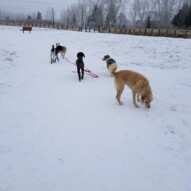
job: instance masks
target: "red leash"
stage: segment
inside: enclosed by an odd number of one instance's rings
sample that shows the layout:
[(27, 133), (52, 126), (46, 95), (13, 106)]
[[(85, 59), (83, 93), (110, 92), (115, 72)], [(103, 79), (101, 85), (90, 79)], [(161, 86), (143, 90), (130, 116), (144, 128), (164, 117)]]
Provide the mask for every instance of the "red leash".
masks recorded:
[[(92, 70), (86, 69), (83, 70), (86, 72), (87, 75), (89, 72), (89, 75), (95, 78), (98, 78), (98, 75), (95, 74), (90, 71)], [(64, 57), (67, 62), (72, 64), (75, 65), (76, 65), (76, 64), (70, 61), (65, 57)]]
[(66, 61), (74, 65), (76, 64), (70, 61), (65, 57), (64, 57)]

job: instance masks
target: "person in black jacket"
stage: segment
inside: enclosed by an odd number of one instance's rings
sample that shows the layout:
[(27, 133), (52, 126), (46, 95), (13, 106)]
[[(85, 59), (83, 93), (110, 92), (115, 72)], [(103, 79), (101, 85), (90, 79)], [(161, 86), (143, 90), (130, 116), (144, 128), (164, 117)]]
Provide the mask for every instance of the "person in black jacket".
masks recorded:
[(83, 57), (85, 57), (84, 53), (82, 52), (78, 52), (77, 54), (77, 58), (76, 62), (77, 70), (79, 81), (81, 81), (84, 77), (84, 66)]

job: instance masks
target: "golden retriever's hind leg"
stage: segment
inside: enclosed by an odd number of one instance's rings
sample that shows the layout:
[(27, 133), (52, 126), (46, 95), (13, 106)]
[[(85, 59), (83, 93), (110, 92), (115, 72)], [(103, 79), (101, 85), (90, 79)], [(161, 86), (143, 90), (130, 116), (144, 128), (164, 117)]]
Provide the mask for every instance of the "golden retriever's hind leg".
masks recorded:
[(140, 94), (136, 94), (137, 96), (137, 101), (140, 102), (141, 101), (140, 98), (141, 95)]
[(117, 100), (119, 105), (123, 105), (123, 102), (120, 100), (122, 92), (123, 92), (124, 86), (120, 86), (122, 87), (116, 87), (117, 92), (116, 97)]
[(139, 108), (139, 107), (136, 102), (136, 92), (134, 91), (132, 91), (133, 97), (133, 103), (135, 107)]

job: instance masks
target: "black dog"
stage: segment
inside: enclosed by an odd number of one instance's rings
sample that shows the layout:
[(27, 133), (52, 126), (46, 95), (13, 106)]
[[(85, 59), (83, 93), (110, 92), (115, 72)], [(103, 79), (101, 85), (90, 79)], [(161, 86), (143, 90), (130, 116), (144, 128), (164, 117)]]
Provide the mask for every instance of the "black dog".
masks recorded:
[(76, 61), (77, 71), (79, 79), (80, 82), (82, 78), (83, 80), (84, 76), (84, 66), (83, 57), (85, 57), (84, 53), (83, 52), (79, 52), (77, 53), (77, 57), (78, 59)]

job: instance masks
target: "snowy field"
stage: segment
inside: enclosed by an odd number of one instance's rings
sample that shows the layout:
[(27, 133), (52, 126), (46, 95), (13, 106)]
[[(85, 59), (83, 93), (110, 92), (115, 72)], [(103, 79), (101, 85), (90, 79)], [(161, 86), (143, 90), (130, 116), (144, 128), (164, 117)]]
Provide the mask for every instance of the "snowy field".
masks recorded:
[[(66, 31), (34, 28), (31, 34), (27, 32), (23, 34), (19, 27), (0, 26), (0, 159), (0, 191), (147, 191), (191, 191), (191, 44), (191, 39), (180, 39), (92, 33)], [(122, 96), (123, 106), (118, 105), (115, 99), (116, 92), (112, 78), (108, 74), (105, 63), (100, 59), (107, 53), (118, 62), (118, 70), (125, 69), (130, 69), (141, 73), (149, 79), (154, 99), (149, 110), (144, 107), (134, 108), (132, 101), (132, 95), (129, 87), (125, 88)], [(51, 46), (57, 42), (67, 47), (66, 58), (71, 62), (75, 62), (77, 52), (82, 51), (87, 55), (84, 60), (86, 68), (99, 75), (97, 79), (87, 75), (82, 82), (78, 82), (75, 66), (60, 57), (60, 62), (50, 64), (50, 58), (49, 54)]]

